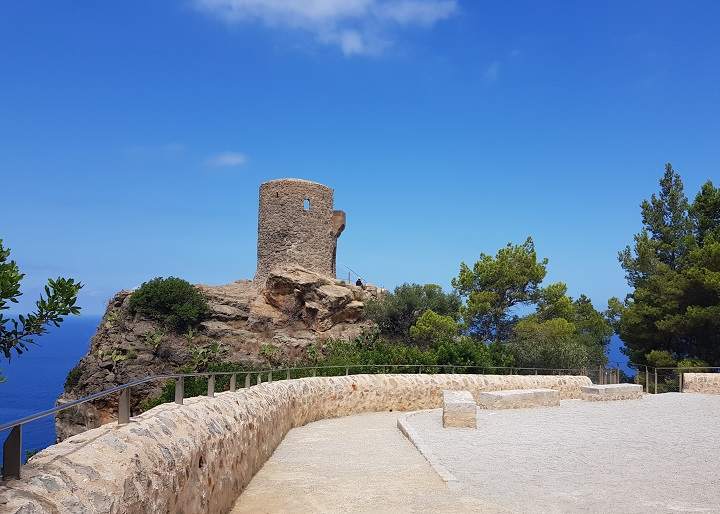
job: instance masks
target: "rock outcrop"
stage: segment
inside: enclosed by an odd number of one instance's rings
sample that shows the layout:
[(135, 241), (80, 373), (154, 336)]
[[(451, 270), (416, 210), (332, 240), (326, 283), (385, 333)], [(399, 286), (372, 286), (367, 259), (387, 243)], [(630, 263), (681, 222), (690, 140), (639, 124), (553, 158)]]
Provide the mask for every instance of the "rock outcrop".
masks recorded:
[[(176, 372), (179, 368), (192, 362), (193, 350), (218, 342), (226, 352), (222, 360), (241, 363), (249, 368), (266, 368), (282, 363), (303, 362), (310, 346), (334, 339), (349, 340), (359, 335), (373, 324), (363, 318), (364, 303), (369, 299), (379, 297), (383, 291), (373, 286), (359, 287), (294, 266), (273, 269), (260, 289), (251, 281), (240, 281), (220, 286), (197, 285), (208, 301), (210, 314), (195, 331), (185, 334), (174, 333), (153, 321), (131, 313), (129, 306), (130, 291), (121, 291), (112, 298), (94, 336), (88, 353), (68, 375), (64, 392), (57, 402), (62, 403), (150, 375)], [(56, 419), (58, 441), (116, 419), (117, 397), (107, 397), (60, 413)], [(162, 383), (148, 383), (132, 389), (132, 405), (136, 413), (145, 401), (161, 393)]]

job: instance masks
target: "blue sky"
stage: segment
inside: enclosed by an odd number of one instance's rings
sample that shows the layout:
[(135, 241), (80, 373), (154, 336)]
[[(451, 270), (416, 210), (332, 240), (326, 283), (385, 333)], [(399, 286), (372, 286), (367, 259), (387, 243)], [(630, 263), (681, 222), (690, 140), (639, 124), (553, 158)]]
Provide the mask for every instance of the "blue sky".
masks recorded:
[(665, 162), (670, 160), (682, 175), (691, 196), (708, 177), (720, 180), (720, 40), (716, 30), (720, 4), (713, 1), (645, 1), (563, 2), (455, 0), (169, 0), (108, 2), (46, 2), (9, 0), (0, 7), (0, 169), (3, 187), (0, 235), (26, 273), (26, 301), (33, 300), (47, 276), (70, 275), (86, 283), (81, 300), (86, 313), (100, 313), (111, 294), (158, 275), (178, 275), (194, 282), (224, 283), (254, 275), (259, 183), (278, 177), (299, 177), (323, 182), (336, 189), (336, 207), (347, 211), (349, 224), (339, 243), (338, 270), (350, 265), (372, 282), (388, 287), (407, 281), (449, 284), (460, 263), (533, 235), (540, 254), (550, 259), (548, 281), (567, 281), (571, 294), (588, 293), (598, 307), (628, 291), (615, 255), (640, 227), (639, 202), (655, 190)]

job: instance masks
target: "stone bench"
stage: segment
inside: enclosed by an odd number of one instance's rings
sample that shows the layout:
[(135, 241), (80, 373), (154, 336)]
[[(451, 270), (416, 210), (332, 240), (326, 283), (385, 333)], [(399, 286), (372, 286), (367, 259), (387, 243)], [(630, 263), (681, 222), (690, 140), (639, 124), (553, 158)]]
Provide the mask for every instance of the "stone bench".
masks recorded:
[(581, 387), (581, 399), (591, 401), (605, 401), (631, 399), (638, 399), (642, 397), (643, 393), (643, 387), (639, 384), (633, 384), (624, 383), (620, 384), (594, 385)]
[(476, 428), (476, 404), (470, 391), (443, 390), (443, 427)]
[(485, 409), (509, 409), (539, 407), (552, 406), (558, 406), (560, 401), (560, 396), (557, 390), (549, 389), (522, 389), (520, 390), (504, 390), (488, 392), (481, 392), (478, 396), (478, 407)]

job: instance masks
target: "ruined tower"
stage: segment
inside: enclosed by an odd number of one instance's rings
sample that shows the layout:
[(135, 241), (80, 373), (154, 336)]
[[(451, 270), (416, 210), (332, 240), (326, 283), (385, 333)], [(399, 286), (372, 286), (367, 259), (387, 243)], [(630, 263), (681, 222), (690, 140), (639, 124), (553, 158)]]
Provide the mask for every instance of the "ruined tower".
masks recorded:
[(333, 210), (333, 190), (325, 185), (301, 179), (280, 179), (263, 183), (260, 187), (259, 204), (256, 283), (262, 284), (272, 269), (278, 265), (291, 264), (299, 265), (311, 271), (335, 277), (336, 271), (336, 256), (337, 240), (345, 227), (345, 212)]

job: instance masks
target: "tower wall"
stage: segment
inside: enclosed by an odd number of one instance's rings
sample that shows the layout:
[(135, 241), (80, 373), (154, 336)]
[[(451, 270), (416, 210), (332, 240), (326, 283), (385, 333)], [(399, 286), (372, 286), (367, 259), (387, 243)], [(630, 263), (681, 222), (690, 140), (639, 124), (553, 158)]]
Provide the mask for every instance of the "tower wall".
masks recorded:
[(325, 185), (300, 179), (281, 179), (263, 183), (260, 188), (259, 199), (258, 233), (256, 282), (263, 283), (272, 269), (278, 265), (294, 264), (325, 275), (336, 276), (336, 250), (337, 240), (345, 225), (345, 212), (333, 210), (333, 190)]

